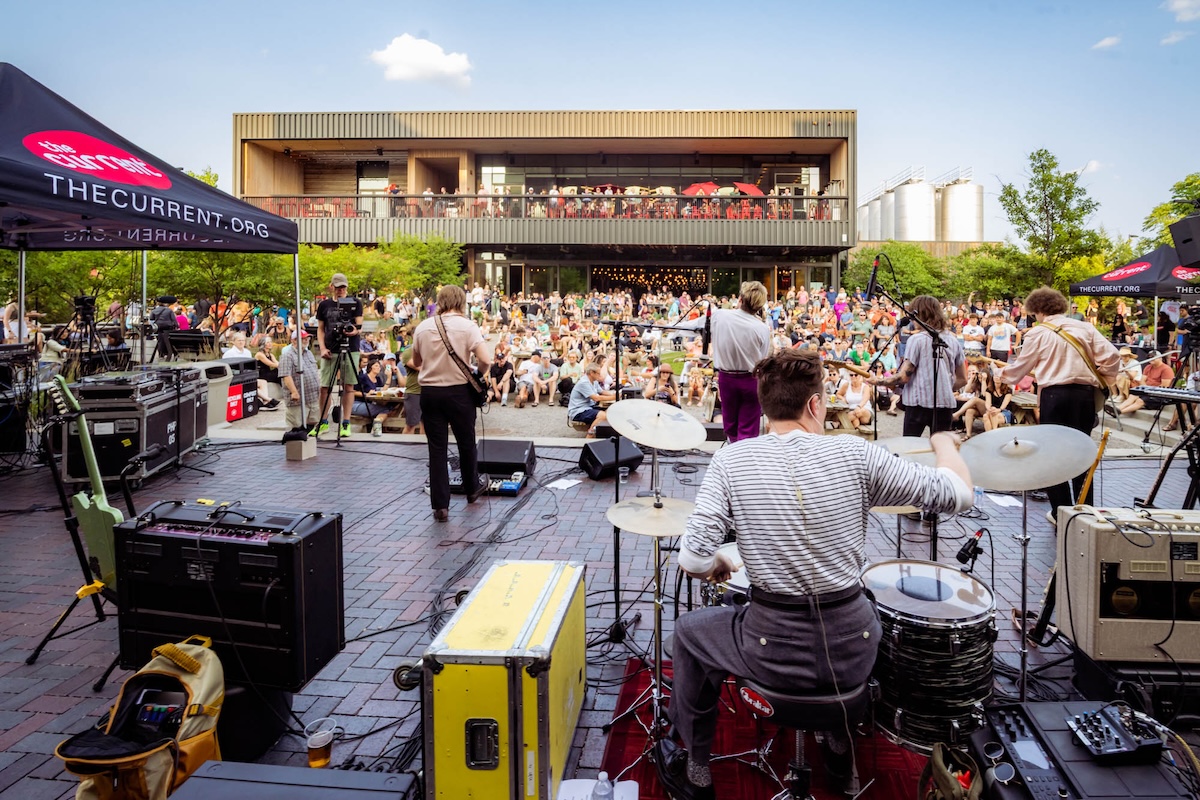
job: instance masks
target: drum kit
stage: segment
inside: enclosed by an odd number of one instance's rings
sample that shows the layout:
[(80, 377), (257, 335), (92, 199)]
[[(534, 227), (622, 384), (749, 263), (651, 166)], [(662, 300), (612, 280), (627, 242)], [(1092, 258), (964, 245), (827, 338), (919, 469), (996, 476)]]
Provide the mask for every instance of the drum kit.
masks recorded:
[[(862, 575), (863, 584), (874, 596), (884, 632), (874, 673), (880, 685), (878, 725), (886, 736), (901, 746), (927, 755), (937, 742), (960, 743), (983, 723), (984, 706), (992, 699), (996, 601), (992, 589), (964, 570), (936, 562), (901, 558), (899, 535), (896, 559), (873, 564)], [(651, 400), (620, 400), (609, 409), (608, 420), (617, 433), (652, 449), (651, 490), (648, 496), (618, 501), (607, 510), (608, 521), (623, 531), (654, 539), (654, 653), (652, 682), (645, 693), (613, 721), (632, 714), (649, 702), (655, 723), (646, 732), (657, 739), (664, 721), (662, 538), (681, 536), (694, 506), (690, 502), (662, 496), (658, 459), (658, 449), (684, 450), (698, 446), (706, 439), (702, 424), (681, 409)], [(1021, 493), (1022, 521), (1020, 533), (1012, 535), (1022, 548), (1020, 620), (1027, 619), (1028, 569), (1028, 492), (1067, 481), (1087, 470), (1096, 457), (1097, 447), (1088, 435), (1064, 426), (1040, 425), (1002, 428), (970, 438), (959, 450), (976, 485), (986, 490)], [(737, 571), (723, 584), (700, 588), (704, 605), (753, 603), (752, 590), (743, 572)], [(900, 437), (877, 442), (896, 456), (931, 466), (935, 459), (927, 439)], [(1018, 687), (1020, 701), (1026, 701), (1028, 674), (1028, 643), (1022, 630)], [(913, 506), (872, 508), (877, 513), (903, 514), (922, 510)], [(733, 563), (739, 563), (736, 542), (721, 547)]]

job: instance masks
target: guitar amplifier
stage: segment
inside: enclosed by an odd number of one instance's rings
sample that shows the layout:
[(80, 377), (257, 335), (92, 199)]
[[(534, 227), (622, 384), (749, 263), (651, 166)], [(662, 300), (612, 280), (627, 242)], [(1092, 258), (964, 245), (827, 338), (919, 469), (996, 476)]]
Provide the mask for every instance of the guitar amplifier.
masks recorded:
[(1060, 630), (1074, 641), (1079, 650), (1095, 661), (1152, 662), (1183, 665), (1200, 665), (1200, 511), (1151, 509), (1098, 508), (1094, 514), (1084, 512), (1066, 524), (1080, 509), (1065, 506), (1059, 509), (1058, 566), (1056, 585), (1057, 622)]
[(136, 518), (115, 526), (118, 585), (120, 664), (134, 670), (149, 660), (153, 648), (195, 634), (209, 635), (225, 669), (226, 680), (298, 692), (345, 646), (341, 515), (312, 512), (257, 510), (236, 506), (205, 506), (163, 501)]

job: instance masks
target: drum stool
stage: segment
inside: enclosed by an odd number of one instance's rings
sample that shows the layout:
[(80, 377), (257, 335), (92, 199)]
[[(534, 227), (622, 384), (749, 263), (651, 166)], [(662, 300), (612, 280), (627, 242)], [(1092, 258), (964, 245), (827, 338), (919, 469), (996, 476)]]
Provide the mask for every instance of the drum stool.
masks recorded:
[[(839, 694), (791, 694), (766, 688), (747, 678), (737, 677), (736, 682), (739, 695), (747, 706), (760, 718), (793, 731), (793, 755), (784, 778), (780, 779), (768, 762), (773, 741), (762, 742), (758, 749), (737, 754), (714, 757), (712, 761), (736, 759), (768, 775), (784, 792), (778, 797), (802, 800), (811, 796), (811, 767), (806, 757), (804, 747), (806, 731), (845, 731), (852, 736), (853, 730), (865, 716), (870, 703), (874, 681), (869, 681)], [(851, 776), (851, 794), (859, 793), (856, 769)], [(745, 760), (743, 756), (754, 756), (753, 760)]]

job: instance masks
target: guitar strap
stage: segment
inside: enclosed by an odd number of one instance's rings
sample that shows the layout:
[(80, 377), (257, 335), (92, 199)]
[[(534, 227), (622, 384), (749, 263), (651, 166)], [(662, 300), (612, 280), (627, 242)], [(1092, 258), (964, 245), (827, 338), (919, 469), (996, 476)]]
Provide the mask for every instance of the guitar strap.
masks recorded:
[(1093, 361), (1089, 356), (1081, 342), (1074, 336), (1059, 326), (1046, 322), (1034, 323), (1036, 324), (1051, 329), (1066, 341), (1080, 356), (1097, 382), (1101, 391), (1107, 396), (1110, 392), (1108, 383), (1099, 373)]
[(442, 342), (451, 358), (464, 375), (468, 383), (478, 391), (483, 390), (478, 381), (451, 345), (447, 337), (442, 317), (440, 314), (435, 317), (435, 324)]

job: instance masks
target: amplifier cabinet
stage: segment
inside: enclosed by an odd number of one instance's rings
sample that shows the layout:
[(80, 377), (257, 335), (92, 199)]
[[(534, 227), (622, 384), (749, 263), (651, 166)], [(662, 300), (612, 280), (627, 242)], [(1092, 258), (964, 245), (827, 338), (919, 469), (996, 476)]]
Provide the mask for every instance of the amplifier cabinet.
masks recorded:
[(230, 682), (250, 682), (265, 687), (297, 692), (345, 647), (341, 514), (254, 510), (237, 505), (222, 513), (221, 506), (202, 506), (168, 502), (157, 504), (136, 520), (128, 520), (115, 527), (119, 610), (120, 664), (127, 669), (140, 668), (156, 646), (198, 634), (210, 636)]
[[(194, 449), (196, 386), (191, 386), (179, 397), (173, 389), (139, 401), (94, 399), (81, 401), (102, 479), (106, 481), (117, 481), (130, 458), (156, 443), (164, 445), (165, 450), (157, 456), (146, 461), (131, 477), (140, 480), (161, 470), (175, 459), (177, 447), (181, 455)], [(62, 467), (64, 481), (69, 484), (87, 482), (89, 478), (79, 439), (79, 418), (65, 426)]]
[(1058, 570), (1056, 581), (1057, 624), (1084, 654), (1097, 661), (1146, 662), (1200, 664), (1200, 511), (1155, 509), (1101, 508), (1094, 513), (1081, 507), (1063, 507), (1059, 509)]
[(467, 798), (521, 798), (553, 800), (557, 795), (586, 689), (586, 658), (584, 566), (576, 563), (549, 561), (496, 561), (423, 654), (423, 710), (425, 797), (431, 800), (463, 800)]

